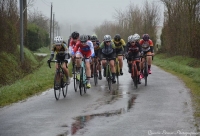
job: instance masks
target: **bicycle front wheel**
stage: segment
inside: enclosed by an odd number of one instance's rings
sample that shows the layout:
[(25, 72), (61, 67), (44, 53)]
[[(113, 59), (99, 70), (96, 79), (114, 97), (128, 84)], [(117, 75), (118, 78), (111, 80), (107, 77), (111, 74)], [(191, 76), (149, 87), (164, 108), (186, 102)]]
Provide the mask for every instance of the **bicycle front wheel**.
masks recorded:
[(148, 68), (147, 61), (145, 61), (144, 64), (144, 76), (145, 82), (145, 86), (147, 86), (147, 82), (148, 72)]
[(65, 98), (67, 94), (68, 88), (68, 86), (67, 81), (69, 77), (67, 79), (66, 76), (64, 76), (63, 79), (63, 85), (62, 89), (63, 97)]
[(61, 88), (61, 73), (60, 72), (56, 72), (54, 79), (54, 93), (56, 100), (58, 100), (60, 96)]
[(81, 97), (83, 95), (84, 85), (83, 73), (84, 75), (83, 70), (83, 68), (81, 66), (80, 75), (80, 81), (79, 85), (80, 93)]
[(133, 74), (132, 72), (132, 77), (134, 84), (135, 87), (138, 88), (138, 82), (137, 69), (136, 65), (134, 65), (136, 64), (132, 65), (132, 70)]
[(73, 64), (73, 76), (74, 84), (74, 88), (75, 92), (77, 92), (77, 88), (78, 84), (77, 78), (76, 75), (77, 77), (76, 68), (75, 64)]

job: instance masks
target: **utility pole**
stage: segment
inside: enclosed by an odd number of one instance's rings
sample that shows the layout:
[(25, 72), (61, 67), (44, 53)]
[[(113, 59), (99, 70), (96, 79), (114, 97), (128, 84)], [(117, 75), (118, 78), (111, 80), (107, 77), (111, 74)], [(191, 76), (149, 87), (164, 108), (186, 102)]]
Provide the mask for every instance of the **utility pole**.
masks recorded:
[(28, 41), (27, 40), (28, 36), (27, 38), (27, 0), (23, 0), (23, 15), (24, 19), (23, 17), (24, 25), (23, 23), (24, 27), (24, 46), (27, 46), (28, 42), (27, 44)]
[[(55, 25), (54, 27), (55, 22), (54, 24), (55, 14), (53, 12), (53, 39), (55, 37), (54, 34), (54, 29)], [(53, 40), (52, 39), (52, 41), (53, 41)]]
[(24, 37), (23, 32), (24, 34), (23, 25), (23, 0), (20, 0), (20, 61), (23, 62), (24, 62), (24, 56), (23, 45)]
[(51, 33), (52, 29), (51, 31), (52, 27), (52, 9), (53, 7), (51, 2), (51, 7), (50, 20), (50, 40), (49, 51), (51, 49), (52, 41)]

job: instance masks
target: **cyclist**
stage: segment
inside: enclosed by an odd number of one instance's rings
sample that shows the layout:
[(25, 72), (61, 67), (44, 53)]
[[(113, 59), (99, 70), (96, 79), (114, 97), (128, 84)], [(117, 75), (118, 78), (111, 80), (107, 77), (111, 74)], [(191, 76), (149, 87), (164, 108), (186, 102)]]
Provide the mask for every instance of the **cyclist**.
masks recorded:
[(56, 36), (54, 39), (54, 43), (51, 50), (51, 54), (49, 60), (46, 62), (50, 63), (50, 62), (54, 57), (54, 52), (57, 52), (56, 57), (57, 62), (56, 65), (56, 69), (58, 69), (58, 63), (61, 63), (59, 62), (64, 61), (64, 63), (62, 63), (62, 67), (67, 78), (67, 84), (70, 84), (70, 79), (68, 77), (69, 73), (67, 63), (68, 65), (68, 55), (67, 51), (68, 49), (66, 45), (66, 44), (63, 43), (63, 38), (59, 36)]
[[(140, 37), (138, 34), (135, 34), (128, 37), (128, 42), (125, 49), (125, 52), (126, 56), (125, 54), (128, 63), (129, 71), (127, 72), (132, 73), (132, 66), (131, 62), (133, 61), (132, 58), (137, 61), (136, 62), (136, 63), (138, 71), (140, 71), (140, 53), (144, 54), (143, 53), (141, 47), (138, 41)], [(138, 79), (138, 84), (141, 84), (140, 74), (139, 72)]]
[(98, 64), (97, 69), (99, 72), (99, 80), (103, 79), (102, 78), (101, 69), (101, 63), (98, 57), (99, 47), (100, 44), (97, 38), (97, 36), (93, 35), (92, 37), (91, 35), (91, 40), (93, 44), (94, 48), (95, 56), (97, 58), (93, 58), (92, 62), (97, 61), (98, 61)]
[[(141, 46), (144, 53), (145, 54), (150, 55), (154, 55), (153, 43), (148, 34), (143, 34), (143, 36), (139, 43), (140, 43)], [(151, 74), (152, 72), (151, 71), (152, 57), (153, 56), (147, 56), (148, 66), (148, 73)], [(143, 73), (143, 65), (141, 65), (141, 78), (143, 78), (144, 77), (142, 71)], [(142, 61), (143, 63), (143, 60)]]
[(112, 39), (112, 43), (113, 41), (116, 47), (116, 55), (118, 59), (119, 63), (120, 71), (120, 75), (123, 75), (123, 71), (122, 70), (123, 66), (123, 62), (124, 48), (126, 45), (125, 41), (123, 40), (119, 34), (116, 34), (114, 37), (114, 39)]
[(110, 35), (105, 35), (104, 38), (103, 42), (100, 44), (99, 48), (100, 48), (99, 52), (98, 56), (99, 55), (102, 61), (102, 63), (104, 70), (104, 78), (106, 75), (106, 60), (104, 59), (108, 58), (112, 59), (110, 60), (110, 64), (112, 75), (112, 83), (116, 83), (115, 75), (116, 75), (114, 63), (114, 61), (116, 57), (115, 46), (114, 42), (112, 42), (112, 39)]
[[(86, 88), (91, 88), (90, 79), (91, 75), (90, 62), (90, 57), (93, 57), (94, 55), (94, 49), (93, 44), (89, 39), (88, 41), (88, 36), (83, 34), (84, 35), (80, 35), (79, 41), (76, 43), (75, 47), (72, 52), (72, 54), (75, 54), (77, 59), (76, 58), (76, 62), (78, 70), (79, 70), (81, 63), (82, 59), (79, 59), (85, 56), (86, 60), (85, 59), (86, 67), (86, 71), (87, 81), (88, 81), (86, 86), (88, 87)], [(80, 80), (80, 75), (77, 75), (77, 79)]]

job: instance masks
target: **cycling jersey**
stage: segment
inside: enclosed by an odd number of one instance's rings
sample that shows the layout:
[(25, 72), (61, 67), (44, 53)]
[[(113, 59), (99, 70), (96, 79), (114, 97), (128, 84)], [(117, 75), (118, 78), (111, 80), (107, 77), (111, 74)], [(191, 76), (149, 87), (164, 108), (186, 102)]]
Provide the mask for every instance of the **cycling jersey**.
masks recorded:
[(67, 52), (67, 48), (66, 44), (62, 43), (61, 46), (60, 50), (59, 51), (56, 47), (56, 44), (53, 44), (51, 51), (51, 54), (54, 54), (55, 51), (58, 55), (65, 55)]
[(121, 47), (126, 46), (126, 44), (124, 40), (122, 39), (119, 40), (121, 41), (116, 41), (113, 39), (112, 38), (112, 43), (113, 41), (116, 47), (116, 49), (119, 48), (123, 48)]
[(102, 48), (102, 53), (107, 55), (113, 53), (115, 48), (116, 48), (114, 42), (110, 42), (110, 45), (106, 45), (106, 43), (102, 42), (99, 47), (101, 50)]
[(89, 39), (86, 43), (86, 45), (84, 45), (79, 41), (77, 42), (73, 50), (73, 52), (77, 54), (78, 53), (86, 57), (87, 58), (91, 57), (89, 56), (94, 56), (94, 49), (93, 44)]
[(146, 52), (153, 52), (151, 53), (155, 52), (153, 50), (153, 44), (152, 40), (149, 39), (148, 41), (144, 41), (142, 38), (139, 42), (141, 46), (143, 51)]
[(69, 51), (71, 54), (77, 42), (74, 41), (73, 38), (71, 38), (69, 44)]

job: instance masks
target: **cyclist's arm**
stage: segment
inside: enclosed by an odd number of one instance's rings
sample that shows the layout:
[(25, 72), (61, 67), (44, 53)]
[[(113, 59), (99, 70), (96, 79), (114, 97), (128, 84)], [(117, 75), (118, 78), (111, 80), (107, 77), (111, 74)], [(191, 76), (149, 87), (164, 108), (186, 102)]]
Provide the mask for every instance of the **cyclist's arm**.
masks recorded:
[(111, 41), (111, 45), (113, 49), (116, 49), (115, 43)]
[(149, 40), (150, 48), (151, 53), (154, 53), (153, 43), (152, 40)]
[(81, 42), (77, 42), (73, 50), (73, 53), (77, 52), (77, 51), (79, 48), (81, 44), (79, 43)]
[(91, 51), (91, 56), (94, 56), (94, 47), (92, 42), (90, 41), (88, 41), (89, 46)]
[(120, 41), (122, 46), (126, 46), (126, 44), (124, 40), (122, 38)]

